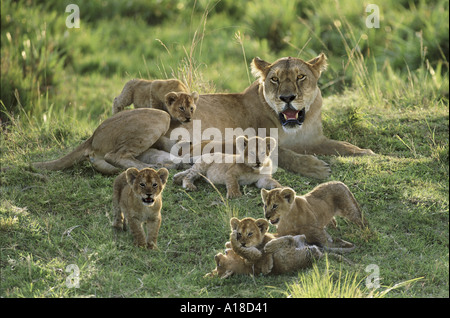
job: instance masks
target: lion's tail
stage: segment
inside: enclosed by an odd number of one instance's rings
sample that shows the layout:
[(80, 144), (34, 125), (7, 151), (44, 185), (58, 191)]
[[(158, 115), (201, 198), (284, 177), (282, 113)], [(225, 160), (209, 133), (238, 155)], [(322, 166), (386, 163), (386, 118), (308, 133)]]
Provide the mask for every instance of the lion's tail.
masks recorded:
[(92, 140), (92, 136), (77, 147), (71, 152), (61, 158), (55, 160), (43, 162), (36, 162), (31, 164), (34, 168), (50, 170), (62, 170), (70, 167), (79, 162), (85, 160), (88, 155), (91, 148)]

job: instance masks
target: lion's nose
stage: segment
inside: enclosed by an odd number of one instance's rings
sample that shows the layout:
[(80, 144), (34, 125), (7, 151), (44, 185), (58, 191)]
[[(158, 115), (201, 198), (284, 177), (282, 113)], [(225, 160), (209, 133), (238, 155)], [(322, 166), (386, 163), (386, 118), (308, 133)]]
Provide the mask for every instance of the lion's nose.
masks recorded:
[(296, 95), (281, 95), (280, 94), (279, 99), (286, 103), (289, 103), (293, 101), (296, 97)]

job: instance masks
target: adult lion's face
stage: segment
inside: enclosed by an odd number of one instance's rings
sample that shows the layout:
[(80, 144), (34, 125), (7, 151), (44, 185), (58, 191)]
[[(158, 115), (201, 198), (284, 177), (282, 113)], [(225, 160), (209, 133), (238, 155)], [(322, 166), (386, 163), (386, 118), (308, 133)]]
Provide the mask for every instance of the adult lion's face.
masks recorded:
[(319, 56), (308, 62), (293, 57), (282, 58), (271, 64), (258, 58), (254, 58), (252, 64), (252, 71), (254, 75), (260, 78), (260, 82), (263, 86), (263, 92), (265, 100), (277, 115), (281, 124), (285, 130), (296, 129), (300, 128), (308, 114), (309, 108), (317, 96), (318, 92), (317, 82), (322, 71), (326, 68), (327, 64), (325, 55), (322, 52)]

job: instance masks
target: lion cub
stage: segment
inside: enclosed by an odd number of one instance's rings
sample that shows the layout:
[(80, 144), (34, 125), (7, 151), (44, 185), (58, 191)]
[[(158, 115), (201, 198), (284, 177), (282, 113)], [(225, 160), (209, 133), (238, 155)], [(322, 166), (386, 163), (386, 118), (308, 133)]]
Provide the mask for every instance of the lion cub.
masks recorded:
[(264, 206), (265, 217), (269, 220), (271, 224), (276, 225), (277, 229), (277, 236), (293, 235), (304, 234), (308, 244), (315, 244), (321, 247), (342, 248), (354, 248), (354, 244), (338, 239), (333, 241), (324, 229), (333, 219), (335, 215), (343, 216), (360, 226), (362, 228), (367, 226), (367, 222), (363, 220), (362, 215), (356, 200), (353, 195), (345, 184), (341, 182), (327, 182), (318, 186), (304, 196), (297, 196), (294, 190), (290, 188), (284, 188), (269, 190), (261, 189), (261, 195)]
[[(127, 222), (134, 239), (134, 244), (140, 247), (146, 247), (150, 249), (157, 249), (157, 238), (161, 222), (162, 192), (167, 181), (169, 173), (167, 169), (162, 168), (157, 171), (151, 168), (145, 168), (141, 170), (134, 168), (129, 168), (115, 179), (113, 187), (113, 209), (115, 219), (112, 226), (120, 230), (125, 230)], [(147, 233), (147, 239), (142, 225), (146, 223)]]
[(263, 274), (268, 274), (272, 270), (273, 264), (272, 256), (264, 252), (264, 248), (266, 244), (275, 238), (273, 235), (267, 232), (269, 227), (269, 222), (264, 219), (255, 219), (248, 217), (241, 220), (234, 217), (230, 221), (231, 230), (230, 239), (231, 246), (234, 252), (243, 258), (247, 264), (254, 265)]
[(237, 155), (220, 153), (206, 154), (202, 155), (190, 169), (176, 174), (173, 179), (175, 183), (180, 184), (187, 190), (192, 191), (197, 189), (193, 182), (202, 175), (209, 179), (212, 184), (225, 184), (227, 189), (227, 198), (231, 199), (241, 196), (240, 185), (246, 185), (255, 183), (258, 188), (272, 189), (281, 186), (277, 181), (272, 178), (272, 161), (270, 157), (271, 153), (276, 146), (276, 140), (270, 137), (262, 138), (256, 136), (248, 139), (243, 136), (239, 136), (236, 140)]
[[(323, 254), (315, 245), (307, 245), (305, 235), (289, 236), (271, 239), (264, 247), (264, 252), (273, 258), (273, 267), (269, 274), (282, 274), (291, 272), (310, 267), (314, 261), (322, 258)], [(204, 276), (211, 277), (217, 275), (221, 278), (227, 278), (234, 274), (241, 275), (256, 275), (261, 273), (261, 266), (253, 266), (243, 258), (235, 253), (231, 248), (231, 243), (227, 241), (225, 254), (219, 253), (215, 255), (216, 268), (210, 273)]]
[(155, 80), (133, 79), (126, 83), (120, 95), (114, 99), (112, 111), (114, 115), (133, 103), (135, 108), (154, 108), (166, 111), (170, 114), (173, 122), (178, 122), (183, 123), (190, 122), (194, 114), (196, 107), (196, 103), (199, 97), (198, 92), (189, 93), (187, 87), (180, 81), (176, 79), (162, 80)]

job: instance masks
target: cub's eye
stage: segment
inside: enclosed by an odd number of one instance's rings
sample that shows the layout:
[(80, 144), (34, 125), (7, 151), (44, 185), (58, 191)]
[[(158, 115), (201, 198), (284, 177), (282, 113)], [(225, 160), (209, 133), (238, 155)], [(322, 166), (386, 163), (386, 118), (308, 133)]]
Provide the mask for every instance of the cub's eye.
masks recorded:
[(253, 232), (249, 232), (247, 236), (247, 237), (251, 237), (253, 234)]
[(140, 187), (144, 188), (145, 187), (145, 183), (140, 183)]
[(272, 76), (270, 80), (274, 83), (278, 83), (279, 81), (278, 77), (274, 77), (276, 76), (273, 77)]
[(157, 183), (153, 183), (152, 185), (155, 189), (158, 185)]
[(264, 205), (264, 210), (268, 209), (267, 208), (267, 205), (265, 203)]
[(272, 209), (276, 209), (278, 206), (279, 205), (275, 204), (272, 206)]
[(237, 233), (236, 237), (237, 235), (237, 239), (240, 239), (242, 235), (240, 234), (242, 233)]
[(303, 80), (307, 77), (305, 75), (301, 74), (297, 76), (297, 79), (299, 80)]
[(194, 108), (192, 107), (189, 109), (192, 111), (194, 111)]
[(184, 111), (185, 111), (185, 108), (181, 106), (180, 105), (179, 110)]

